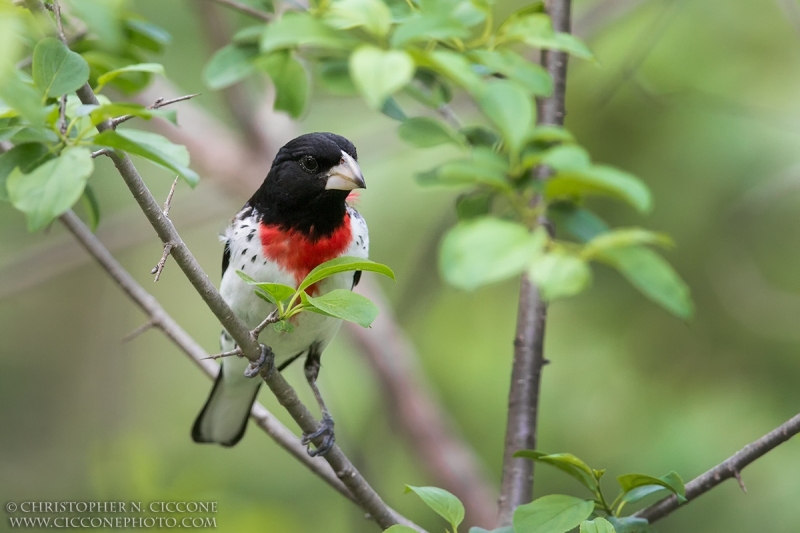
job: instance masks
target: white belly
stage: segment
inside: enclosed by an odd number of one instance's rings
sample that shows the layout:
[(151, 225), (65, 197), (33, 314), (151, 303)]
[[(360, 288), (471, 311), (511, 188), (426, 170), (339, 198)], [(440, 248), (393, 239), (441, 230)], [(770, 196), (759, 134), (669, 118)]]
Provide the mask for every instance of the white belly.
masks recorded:
[[(258, 281), (277, 283), (297, 287), (297, 279), (275, 262), (264, 257), (257, 232), (247, 240), (258, 224), (252, 217), (241, 220), (236, 219), (226, 234), (230, 251), (230, 263), (223, 276), (220, 289), (221, 295), (232, 308), (235, 314), (250, 328), (254, 328), (274, 310), (275, 306), (255, 295), (254, 286), (247, 283), (236, 274), (237, 269)], [(276, 331), (270, 324), (260, 335), (260, 342), (270, 347), (275, 354), (277, 364), (308, 349), (313, 343), (318, 343), (321, 352), (330, 343), (341, 325), (342, 320), (310, 312), (303, 312), (290, 319), (295, 327), (292, 332)], [(369, 241), (365, 222), (355, 210), (350, 210), (350, 220), (353, 238), (351, 244), (342, 255), (367, 258)], [(335, 289), (352, 289), (354, 272), (345, 272), (329, 277), (317, 284), (317, 294), (324, 294)], [(223, 351), (233, 349), (233, 342), (223, 335), (222, 346)]]

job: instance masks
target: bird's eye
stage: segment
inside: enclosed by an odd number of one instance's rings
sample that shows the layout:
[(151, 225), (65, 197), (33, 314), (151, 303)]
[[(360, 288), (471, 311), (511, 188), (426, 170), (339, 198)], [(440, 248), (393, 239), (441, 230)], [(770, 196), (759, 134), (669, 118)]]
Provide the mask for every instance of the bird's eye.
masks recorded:
[(307, 155), (308, 156), (303, 156), (300, 160), (300, 164), (303, 169), (308, 172), (315, 172), (318, 168), (318, 164), (315, 158)]

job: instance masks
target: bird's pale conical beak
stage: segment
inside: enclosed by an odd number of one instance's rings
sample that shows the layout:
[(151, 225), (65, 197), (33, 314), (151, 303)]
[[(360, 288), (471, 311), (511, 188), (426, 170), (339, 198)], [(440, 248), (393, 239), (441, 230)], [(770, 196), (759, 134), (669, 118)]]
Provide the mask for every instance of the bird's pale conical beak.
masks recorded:
[(331, 168), (327, 175), (326, 190), (351, 190), (359, 188), (367, 188), (360, 168), (357, 162), (346, 152), (342, 151), (342, 157), (339, 164)]

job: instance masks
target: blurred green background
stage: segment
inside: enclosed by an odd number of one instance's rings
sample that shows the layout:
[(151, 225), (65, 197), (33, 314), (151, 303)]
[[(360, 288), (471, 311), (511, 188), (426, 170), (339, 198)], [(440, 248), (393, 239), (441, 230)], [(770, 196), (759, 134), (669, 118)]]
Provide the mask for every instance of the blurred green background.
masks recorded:
[[(614, 272), (598, 268), (592, 288), (578, 297), (555, 303), (550, 310), (540, 421), (540, 450), (575, 453), (596, 468), (608, 468), (606, 487), (614, 493), (614, 476), (634, 470), (660, 476), (672, 469), (691, 479), (798, 412), (800, 363), (800, 159), (800, 6), (793, 0), (721, 0), (645, 1), (616, 18), (612, 10), (636, 2), (576, 0), (574, 11), (601, 63), (570, 62), (567, 126), (598, 160), (639, 175), (653, 190), (656, 208), (645, 220), (624, 206), (598, 201), (592, 205), (613, 224), (642, 226), (672, 234), (679, 247), (666, 255), (693, 289), (697, 317), (685, 324), (645, 299)], [(145, 319), (97, 267), (89, 262), (59, 226), (37, 235), (27, 235), (22, 214), (0, 205), (0, 501), (157, 500), (218, 501), (218, 530), (340, 533), (376, 530), (352, 504), (318, 481), (254, 427), (234, 449), (194, 445), (188, 430), (211, 385), (159, 332), (149, 332), (124, 345), (120, 340)], [(359, 99), (341, 99), (316, 92), (307, 117), (296, 132), (326, 130), (343, 134), (356, 143), (368, 185), (358, 205), (370, 225), (373, 259), (393, 266), (399, 281), (384, 284), (429, 376), (457, 424), (499, 483), (518, 282), (510, 281), (467, 294), (445, 287), (438, 278), (434, 242), (452, 220), (454, 192), (419, 188), (412, 177), (447, 155), (446, 149), (416, 150), (396, 138), (396, 122), (368, 111)], [(386, 418), (379, 388), (362, 358), (341, 334), (326, 353), (321, 383), (337, 422), (337, 440), (391, 505), (434, 532), (445, 525), (402, 487), (433, 483)], [(697, 531), (796, 531), (800, 496), (800, 442), (792, 440), (745, 470), (746, 495), (731, 481), (657, 524), (662, 533)], [(173, 263), (155, 286), (149, 272), (162, 250), (154, 235), (147, 233), (125, 187), (106, 160), (92, 180), (104, 208), (104, 222), (122, 242), (135, 242), (114, 253), (208, 351), (215, 351), (220, 327)], [(163, 60), (170, 78), (185, 92), (205, 92), (196, 102), (228, 121), (219, 96), (203, 88), (200, 73), (210, 51), (190, 0), (136, 0), (131, 7), (171, 31), (174, 40)], [(246, 198), (205, 182), (194, 191), (179, 187), (172, 219), (211, 277), (217, 275), (221, 250), (217, 235)], [(581, 493), (575, 481), (544, 466), (537, 468), (536, 494)], [(166, 196), (171, 176), (142, 161), (139, 167), (158, 198)], [(264, 390), (259, 398), (292, 429), (294, 425)], [(299, 366), (286, 371), (289, 379), (310, 400)], [(497, 13), (511, 12), (520, 2), (498, 2)], [(477, 113), (457, 100), (456, 109), (469, 118)]]

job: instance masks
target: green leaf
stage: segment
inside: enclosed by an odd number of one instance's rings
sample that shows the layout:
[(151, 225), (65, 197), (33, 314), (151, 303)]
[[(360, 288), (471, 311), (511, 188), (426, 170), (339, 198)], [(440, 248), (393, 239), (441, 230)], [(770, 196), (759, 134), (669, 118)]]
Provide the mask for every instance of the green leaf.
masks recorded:
[(101, 214), (98, 200), (91, 186), (87, 182), (81, 198), (84, 209), (89, 220), (89, 227), (94, 233), (99, 225)]
[(347, 256), (343, 256), (329, 260), (319, 265), (311, 271), (299, 285), (297, 291), (302, 291), (314, 284), (326, 278), (338, 273), (350, 271), (372, 271), (386, 276), (395, 279), (394, 273), (388, 266), (361, 258)]
[(616, 532), (612, 524), (602, 517), (598, 517), (591, 521), (585, 521), (580, 524), (580, 533), (616, 533)]
[(460, 133), (466, 137), (468, 143), (473, 146), (479, 146), (489, 148), (493, 148), (498, 143), (500, 139), (496, 132), (483, 126), (478, 125), (474, 126), (467, 126), (461, 129)]
[(128, 18), (124, 22), (126, 33), (131, 44), (155, 53), (161, 53), (164, 49), (172, 40), (171, 35), (164, 28), (145, 20)]
[(442, 121), (431, 117), (414, 117), (406, 120), (401, 124), (398, 130), (399, 136), (404, 140), (417, 147), (423, 148), (436, 146), (447, 143), (451, 143), (463, 147), (464, 145), (464, 140), (458, 132)]
[(512, 153), (518, 152), (524, 143), (528, 132), (535, 118), (535, 112), (530, 99), (524, 90), (518, 84), (503, 80), (496, 80), (488, 83), (477, 101), (485, 115), (495, 123), (501, 132), (509, 148)]
[(43, 121), (45, 113), (45, 109), (42, 104), (43, 96), (38, 90), (21, 79), (20, 70), (13, 73), (0, 77), (0, 98), (8, 105), (34, 125), (38, 125)]
[(546, 234), (542, 228), (531, 234), (526, 227), (520, 224), (492, 217), (484, 217), (472, 220), (461, 221), (449, 231), (442, 242), (439, 261), (441, 273), (446, 281), (457, 288), (469, 290), (519, 274), (528, 266), (535, 256), (541, 253), (546, 241)]
[(351, 42), (343, 37), (341, 33), (337, 32), (306, 12), (291, 11), (286, 13), (283, 17), (266, 25), (263, 32), (260, 43), (261, 52), (267, 53), (282, 49), (300, 46), (308, 46), (332, 49), (344, 49), (350, 46)]
[(119, 76), (126, 73), (133, 72), (155, 73), (164, 75), (165, 73), (163, 65), (156, 63), (139, 63), (111, 70), (98, 77), (98, 84), (95, 90), (99, 92), (104, 86)]
[(582, 41), (568, 33), (558, 33), (553, 30), (549, 15), (538, 13), (534, 13), (519, 17), (500, 28), (500, 42), (513, 41), (521, 41), (530, 46), (539, 48), (563, 51), (584, 59), (590, 59), (594, 56)]
[[(273, 324), (273, 329), (278, 332), (292, 333), (296, 327), (292, 323), (286, 320), (282, 320)], [(261, 293), (256, 293), (260, 296), (261, 296)]]
[(274, 104), (275, 109), (285, 111), (293, 118), (299, 118), (304, 113), (309, 96), (309, 86), (308, 77), (302, 64), (294, 57), (290, 51), (278, 51), (258, 60), (257, 65), (270, 75), (276, 90), (276, 96)]
[(13, 147), (12, 149), (4, 153), (0, 154), (0, 200), (9, 201), (6, 185), (6, 180), (15, 168), (19, 167), (23, 173), (28, 173), (34, 168), (45, 161), (45, 157), (49, 152), (47, 146), (37, 143), (24, 143)]
[(564, 533), (576, 527), (591, 515), (594, 509), (594, 501), (586, 500), (565, 495), (549, 495), (537, 499), (530, 503), (518, 507), (514, 512), (513, 523), (515, 533)]
[(663, 492), (668, 492), (667, 489), (662, 486), (656, 485), (646, 485), (644, 486), (637, 487), (626, 493), (625, 493), (621, 500), (627, 503), (635, 503), (652, 494)]
[(189, 152), (184, 146), (174, 144), (161, 135), (137, 130), (125, 129), (104, 131), (92, 139), (93, 143), (97, 145), (122, 150), (143, 157), (167, 169), (175, 172), (182, 177), (193, 187), (199, 182), (199, 175), (189, 168)]
[(659, 245), (667, 247), (671, 247), (675, 244), (668, 235), (639, 228), (623, 228), (600, 234), (587, 243), (580, 255), (585, 259), (589, 259), (600, 256), (604, 251), (615, 248), (621, 248), (640, 245)]
[(396, 524), (390, 527), (384, 531), (384, 533), (419, 533), (416, 529), (403, 525)]
[(508, 189), (509, 185), (506, 179), (508, 168), (508, 162), (501, 156), (488, 149), (482, 148), (475, 148), (470, 159), (457, 160), (449, 162), (430, 171), (422, 173), (417, 176), (419, 185), (459, 186), (477, 184), (487, 185), (497, 189)]
[(456, 202), (456, 211), (459, 220), (467, 220), (472, 219), (489, 214), (494, 196), (494, 192), (478, 190), (470, 193), (459, 196)]
[(316, 67), (317, 78), (321, 86), (327, 91), (338, 96), (353, 96), (358, 94), (358, 90), (350, 77), (349, 66), (347, 60), (318, 61)]
[(577, 294), (587, 287), (591, 279), (591, 271), (587, 263), (579, 257), (565, 253), (555, 251), (536, 257), (528, 268), (528, 273), (540, 290), (544, 300), (548, 301)]
[(527, 60), (518, 54), (510, 50), (477, 50), (470, 53), (470, 56), (493, 71), (517, 83), (535, 96), (549, 96), (553, 90), (552, 79), (545, 69), (538, 65)]
[(0, 73), (7, 72), (14, 68), (16, 62), (20, 59), (20, 55), (23, 49), (23, 40), (18, 37), (26, 34), (26, 25), (22, 18), (29, 14), (20, 6), (13, 6), (10, 2), (0, 3)]
[(361, 295), (345, 289), (336, 289), (317, 297), (310, 296), (305, 292), (301, 292), (301, 299), (306, 310), (338, 318), (359, 324), (367, 329), (378, 315), (379, 311), (376, 305), (367, 298)]
[(443, 489), (435, 487), (418, 487), (406, 485), (406, 492), (412, 491), (418, 495), (426, 505), (446, 520), (452, 526), (452, 532), (455, 532), (463, 520), (465, 515), (465, 510), (463, 505), (459, 499), (449, 492)]
[(339, 0), (331, 4), (325, 19), (326, 23), (338, 29), (350, 29), (358, 27), (362, 27), (371, 34), (380, 37), (386, 36), (389, 31), (391, 22), (391, 12), (384, 2), (380, 0)]
[(497, 529), (491, 530), (487, 530), (483, 528), (479, 527), (474, 527), (470, 528), (469, 533), (514, 533), (513, 527), (510, 526), (506, 527), (502, 527)]
[(236, 273), (239, 277), (249, 284), (257, 286), (267, 296), (267, 300), (274, 304), (281, 302), (293, 296), (296, 291), (293, 287), (286, 285), (277, 283), (263, 282), (258, 281), (238, 269)]
[(350, 56), (350, 73), (355, 84), (370, 106), (375, 109), (381, 109), (386, 99), (396, 91), (402, 88), (412, 79), (414, 72), (414, 63), (411, 57), (404, 51), (385, 51), (370, 45), (362, 45)]
[(416, 59), (423, 66), (428, 66), (451, 80), (468, 91), (474, 96), (478, 96), (482, 93), (484, 84), (483, 80), (474, 70), (470, 62), (462, 55), (455, 52), (444, 50), (437, 50), (427, 55), (417, 54)]
[(574, 142), (574, 137), (566, 130), (563, 127), (551, 125), (538, 125), (531, 130), (528, 136), (528, 141), (539, 142), (560, 142), (565, 143)]
[(409, 117), (407, 117), (402, 109), (397, 102), (392, 96), (386, 99), (380, 111), (383, 114), (388, 117), (401, 122), (405, 121)]
[(626, 517), (619, 517), (609, 516), (607, 519), (615, 529), (616, 533), (652, 533), (654, 530), (649, 525), (648, 521), (642, 518), (638, 518), (630, 516)]
[(69, 50), (67, 46), (59, 40), (54, 38), (45, 38), (38, 43), (34, 49), (32, 67), (32, 74), (34, 82), (46, 97), (57, 97), (75, 91), (86, 83), (89, 77), (89, 65), (80, 55)]
[(149, 109), (139, 104), (127, 103), (111, 103), (98, 106), (81, 106), (77, 111), (76, 116), (80, 116), (87, 111), (91, 119), (92, 125), (96, 125), (108, 119), (128, 115), (132, 115), (145, 120), (149, 120), (154, 117), (161, 117), (175, 124), (177, 123), (177, 115), (174, 110), (158, 109)]
[(533, 450), (520, 450), (513, 455), (516, 457), (522, 457), (551, 465), (561, 470), (574, 478), (591, 491), (594, 492), (599, 488), (593, 471), (587, 464), (577, 457), (569, 453), (553, 454), (547, 454)]
[(234, 84), (251, 75), (256, 70), (252, 60), (257, 54), (253, 48), (227, 45), (216, 52), (206, 65), (203, 71), (203, 80), (208, 87), (215, 90), (227, 87)]
[(419, 68), (415, 73), (413, 81), (404, 89), (406, 93), (419, 102), (428, 107), (433, 109), (437, 109), (452, 100), (452, 90), (442, 77), (430, 70), (423, 68)]
[(588, 169), (591, 165), (591, 161), (588, 152), (579, 146), (575, 145), (560, 145), (549, 149), (541, 154), (540, 164), (546, 165), (558, 171), (580, 171)]
[(693, 315), (693, 307), (689, 288), (667, 262), (653, 251), (642, 247), (632, 246), (624, 248), (616, 248), (605, 250), (600, 257), (604, 261), (610, 264), (624, 275), (628, 281), (649, 298), (679, 317), (687, 319)]
[(552, 204), (548, 208), (548, 218), (554, 223), (557, 228), (562, 229), (569, 233), (582, 242), (587, 242), (601, 234), (609, 231), (608, 225), (593, 213), (585, 208), (578, 207), (572, 203), (563, 202)]
[(90, 150), (83, 148), (67, 148), (57, 157), (37, 167), (28, 174), (23, 174), (18, 167), (12, 171), (7, 180), (8, 195), (13, 205), (27, 215), (29, 231), (36, 231), (45, 227), (57, 217), (67, 211), (82, 195), (88, 179), (94, 168)]
[[(623, 491), (626, 495), (635, 489), (640, 487), (653, 486), (663, 487), (676, 495), (680, 503), (687, 501), (685, 495), (685, 488), (683, 480), (676, 472), (673, 471), (658, 478), (644, 474), (633, 473), (621, 475), (617, 479)], [(625, 500), (628, 501), (637, 501), (635, 500)]]
[(391, 46), (400, 48), (417, 41), (444, 40), (468, 37), (469, 29), (460, 21), (444, 13), (438, 13), (431, 15), (423, 14), (412, 17), (401, 23), (394, 32), (391, 39)]
[(299, 118), (304, 114), (310, 95), (310, 87), (307, 74), (303, 64), (287, 51), (273, 54), (263, 63), (263, 67), (271, 77), (276, 90), (276, 97), (274, 103), (274, 109), (285, 111), (293, 118)]
[(587, 169), (563, 171), (557, 173), (548, 180), (545, 186), (545, 195), (548, 200), (563, 198), (571, 199), (589, 195), (602, 195), (614, 197), (627, 202), (641, 212), (648, 212), (651, 207), (651, 197), (648, 188), (638, 178), (614, 168), (605, 166), (595, 165)]

